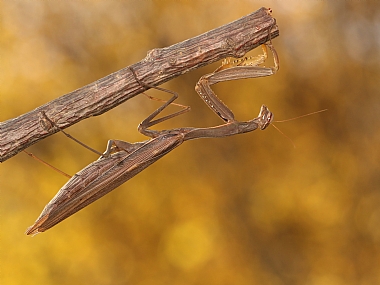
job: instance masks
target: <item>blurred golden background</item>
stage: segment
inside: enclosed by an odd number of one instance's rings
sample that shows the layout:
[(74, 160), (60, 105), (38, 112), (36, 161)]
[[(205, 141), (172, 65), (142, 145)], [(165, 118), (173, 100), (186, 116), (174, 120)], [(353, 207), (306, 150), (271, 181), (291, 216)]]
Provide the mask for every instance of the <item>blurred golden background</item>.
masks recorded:
[[(134, 284), (138, 285), (169, 284), (296, 284), (319, 285), (380, 284), (380, 243), (379, 104), (380, 14), (377, 1), (214, 1), (167, 1), (4, 1), (0, 3), (1, 16), (0, 121), (8, 120), (142, 59), (150, 49), (172, 45), (242, 17), (264, 6), (272, 8), (280, 30), (280, 36), (272, 41), (280, 57), (280, 72), (273, 77), (222, 83), (214, 87), (215, 92), (234, 112), (238, 119), (247, 120), (257, 116), (261, 104), (266, 104), (278, 119), (285, 119), (326, 108), (327, 112), (276, 125), (296, 144), (295, 150), (290, 141), (273, 128), (223, 139), (203, 139), (186, 143), (108, 195), (46, 232), (32, 238), (23, 234), (67, 179), (61, 175), (21, 153), (0, 165), (0, 245), (0, 284)], [(139, 95), (105, 114), (80, 122), (66, 131), (100, 151), (104, 150), (108, 139), (120, 139), (132, 142), (146, 140), (137, 130), (137, 124), (161, 104)], [(162, 86), (181, 93), (178, 103), (192, 106), (192, 112), (154, 127), (160, 129), (187, 126), (206, 127), (222, 123), (197, 96), (193, 87), (201, 76), (214, 70), (219, 63), (190, 72)], [(98, 157), (58, 133), (30, 147), (29, 151), (72, 175)], [(165, 99), (168, 95), (152, 90), (148, 94)]]

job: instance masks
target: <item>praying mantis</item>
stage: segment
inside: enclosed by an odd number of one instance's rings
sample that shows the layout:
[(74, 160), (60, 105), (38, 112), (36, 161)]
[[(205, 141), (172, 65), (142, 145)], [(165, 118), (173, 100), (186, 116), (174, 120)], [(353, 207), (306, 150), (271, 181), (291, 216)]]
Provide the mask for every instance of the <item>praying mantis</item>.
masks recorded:
[[(134, 70), (130, 68), (131, 72), (138, 83), (147, 88), (154, 88), (172, 94), (172, 97), (139, 124), (138, 131), (151, 139), (142, 142), (130, 143), (118, 140), (108, 140), (106, 151), (98, 159), (78, 172), (66, 183), (46, 206), (33, 225), (26, 230), (26, 235), (34, 235), (47, 230), (113, 190), (133, 177), (156, 161), (170, 152), (187, 140), (202, 138), (220, 138), (253, 131), (257, 129), (264, 130), (269, 126), (273, 119), (273, 114), (266, 106), (262, 104), (258, 117), (248, 121), (239, 121), (235, 120), (233, 112), (220, 100), (212, 90), (210, 86), (222, 81), (261, 77), (275, 74), (279, 68), (279, 60), (275, 50), (271, 43), (263, 46), (263, 55), (253, 58), (246, 58), (239, 60), (225, 60), (219, 68), (212, 73), (201, 77), (196, 86), (196, 91), (208, 106), (223, 120), (224, 124), (213, 127), (203, 128), (186, 127), (159, 131), (150, 129), (154, 125), (187, 112), (191, 109), (187, 106), (181, 110), (158, 119), (155, 119), (164, 109), (175, 101), (178, 97), (178, 93), (162, 88), (149, 86), (140, 81)], [(263, 67), (258, 65), (263, 63), (267, 57), (267, 47), (271, 50), (274, 60), (274, 67)]]

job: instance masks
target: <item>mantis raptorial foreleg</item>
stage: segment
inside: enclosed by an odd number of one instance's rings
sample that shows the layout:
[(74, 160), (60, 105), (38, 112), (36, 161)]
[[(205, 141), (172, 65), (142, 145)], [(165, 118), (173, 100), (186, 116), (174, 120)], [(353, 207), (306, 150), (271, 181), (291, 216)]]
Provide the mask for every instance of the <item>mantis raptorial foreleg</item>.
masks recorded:
[(264, 63), (265, 61), (268, 57), (267, 47), (264, 43), (261, 47), (263, 52), (264, 53), (257, 56), (246, 57), (237, 59), (229, 57), (223, 60), (222, 61), (221, 66), (216, 69), (213, 73), (216, 73), (224, 69), (230, 68), (238, 66), (257, 66)]
[[(107, 150), (102, 157), (84, 168), (71, 178), (59, 191), (56, 195), (45, 207), (41, 214), (33, 225), (27, 229), (26, 234), (33, 235), (45, 231), (105, 195), (136, 175), (140, 172), (187, 140), (210, 137), (215, 138), (229, 136), (252, 131), (258, 129), (263, 130), (269, 125), (273, 118), (272, 114), (266, 106), (262, 106), (258, 117), (250, 121), (242, 122), (233, 120), (222, 125), (208, 128), (191, 128), (191, 127), (157, 131), (148, 129), (151, 126), (179, 115), (190, 110), (188, 108), (155, 120), (153, 119), (179, 96), (174, 92), (160, 88), (163, 91), (167, 91), (172, 94), (172, 97), (143, 121), (139, 126), (139, 131), (152, 138), (150, 140), (135, 144), (118, 141), (109, 141)], [(115, 146), (119, 150), (114, 154), (112, 146)], [(131, 70), (135, 77), (137, 77), (133, 70)]]
[[(225, 124), (209, 128), (180, 128), (160, 131), (148, 129), (154, 125), (189, 111), (189, 107), (158, 119), (153, 119), (159, 114), (178, 97), (178, 93), (158, 87), (153, 88), (173, 94), (171, 98), (149, 116), (139, 125), (138, 130), (152, 139), (134, 144), (117, 140), (110, 140), (107, 145), (107, 149), (98, 160), (92, 163), (80, 171), (69, 180), (46, 206), (37, 220), (27, 231), (27, 235), (33, 235), (48, 229), (105, 195), (131, 178), (187, 140), (202, 138), (219, 138), (252, 131), (258, 129), (264, 130), (273, 121), (273, 115), (266, 106), (262, 106), (258, 117), (249, 121), (243, 122), (236, 121), (232, 111), (215, 95), (210, 86), (219, 82), (238, 79), (259, 77), (273, 75), (278, 69), (278, 59), (277, 54), (272, 45), (268, 44), (275, 60), (275, 67), (268, 68), (256, 66), (266, 61), (266, 52), (260, 57), (225, 63), (213, 73), (203, 76), (199, 81), (196, 87), (197, 92), (210, 108), (224, 120)], [(139, 85), (152, 88), (140, 81), (132, 68), (129, 68)], [(230, 63), (232, 67), (225, 68)]]
[[(222, 61), (222, 65), (212, 73), (202, 76), (196, 85), (195, 90), (209, 107), (220, 117), (227, 122), (234, 121), (234, 114), (216, 95), (212, 90), (210, 86), (223, 81), (261, 77), (275, 74), (279, 68), (279, 59), (277, 53), (272, 44), (262, 44), (263, 54), (255, 57), (247, 57), (240, 59), (234, 59), (228, 58)], [(135, 151), (140, 145), (140, 143), (132, 144), (123, 141), (115, 140), (108, 140), (107, 149), (100, 157), (107, 157), (112, 153), (123, 150), (129, 153)], [(164, 109), (178, 97), (178, 93), (162, 88), (148, 85), (139, 80), (132, 68), (129, 68), (136, 80), (140, 85), (148, 88), (152, 88), (175, 95), (172, 98), (159, 108), (156, 112), (160, 113), (159, 109)], [(64, 135), (97, 154), (101, 153), (89, 147), (64, 131), (56, 124), (49, 119), (46, 114), (42, 113), (42, 119), (51, 125), (59, 129)], [(173, 117), (177, 116), (190, 110), (190, 107), (181, 105), (184, 109), (175, 113), (153, 121), (149, 121), (149, 117), (145, 120), (150, 122), (148, 127)], [(257, 65), (264, 63), (268, 56), (267, 47), (271, 50), (274, 61), (274, 67), (262, 67)], [(153, 132), (145, 127), (144, 134), (149, 136)], [(143, 130), (139, 124), (139, 131)], [(155, 98), (147, 95), (150, 99)], [(154, 117), (156, 115), (152, 114), (150, 116)]]
[[(275, 74), (279, 67), (279, 61), (277, 53), (271, 43), (262, 45), (263, 54), (259, 56), (239, 59), (234, 59), (228, 58), (222, 61), (222, 65), (213, 72), (202, 77), (198, 82), (195, 89), (200, 96), (209, 107), (220, 117), (226, 122), (230, 122), (234, 121), (234, 114), (216, 95), (212, 90), (210, 86), (219, 82), (239, 79), (260, 77)], [(128, 153), (131, 153), (140, 147), (141, 143), (132, 144), (117, 140), (109, 140), (106, 151), (102, 154), (76, 139), (64, 131), (55, 123), (48, 118), (45, 113), (41, 113), (41, 122), (43, 126), (48, 129), (54, 126), (61, 131), (64, 135), (97, 154), (101, 154), (101, 157), (106, 157), (115, 152), (122, 150)], [(172, 102), (178, 97), (174, 97), (161, 107), (163, 109), (170, 104), (178, 105), (184, 107), (184, 109), (168, 116), (153, 121), (149, 121), (149, 117), (145, 120), (149, 123), (148, 127), (183, 113), (189, 111), (190, 107), (180, 105)], [(274, 67), (260, 67), (259, 65), (265, 62), (268, 56), (267, 47), (271, 50), (274, 60)], [(178, 96), (175, 92), (158, 87), (148, 85), (140, 81), (133, 70), (134, 69), (130, 69), (133, 75), (140, 85), (150, 88), (154, 88)], [(154, 134), (154, 131), (142, 129), (140, 124), (139, 129), (144, 131), (144, 134), (150, 136)], [(159, 100), (146, 94), (149, 98)]]
[[(263, 55), (253, 58), (246, 58), (234, 61), (228, 60), (223, 61), (222, 65), (212, 73), (202, 76), (196, 85), (195, 90), (208, 106), (223, 120), (227, 122), (234, 120), (234, 114), (216, 95), (212, 90), (210, 86), (217, 83), (225, 81), (241, 79), (254, 78), (268, 76), (275, 74), (279, 68), (279, 59), (277, 53), (272, 44), (265, 44), (263, 47)], [(267, 57), (266, 46), (270, 49), (272, 53), (274, 61), (274, 67), (262, 67), (258, 65), (263, 63)]]
[[(261, 77), (275, 74), (279, 68), (279, 61), (277, 53), (272, 44), (262, 44), (263, 54), (255, 57), (247, 57), (240, 59), (234, 59), (228, 58), (222, 61), (222, 65), (213, 72), (213, 73), (202, 76), (196, 85), (195, 90), (208, 106), (220, 117), (225, 121), (229, 122), (234, 120), (234, 114), (216, 95), (212, 90), (210, 86), (217, 83), (225, 81), (241, 79)], [(107, 156), (121, 149), (131, 152), (138, 148), (138, 144), (133, 144), (129, 145), (123, 141), (111, 140), (108, 143), (106, 151), (101, 156)], [(70, 135), (63, 130), (55, 123), (48, 118), (45, 113), (41, 113), (41, 121), (60, 130), (64, 135), (97, 154), (102, 154), (86, 145)], [(178, 96), (178, 94), (172, 91), (162, 88), (148, 85), (140, 81), (134, 72), (132, 68), (130, 68), (136, 80), (142, 86), (159, 90)], [(184, 109), (163, 118), (150, 122), (150, 126), (158, 123), (181, 114), (190, 110), (190, 107), (186, 106)], [(265, 62), (268, 56), (267, 51), (267, 46), (271, 50), (274, 60), (274, 67), (260, 67), (259, 65)], [(163, 108), (172, 103), (177, 97), (169, 103)], [(153, 97), (146, 95), (152, 99)], [(181, 106), (183, 105), (175, 104)]]

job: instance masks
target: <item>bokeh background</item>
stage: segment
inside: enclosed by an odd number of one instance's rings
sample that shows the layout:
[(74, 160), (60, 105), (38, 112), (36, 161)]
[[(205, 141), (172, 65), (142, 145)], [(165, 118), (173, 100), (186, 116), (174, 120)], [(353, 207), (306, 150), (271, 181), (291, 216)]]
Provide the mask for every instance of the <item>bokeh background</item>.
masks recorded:
[[(273, 128), (223, 139), (203, 139), (186, 143), (105, 197), (46, 232), (33, 237), (26, 236), (24, 232), (37, 218), (45, 205), (66, 181), (64, 177), (21, 153), (0, 165), (0, 284), (240, 284), (298, 284), (319, 285), (380, 284), (380, 150), (379, 111), (380, 13), (378, 1), (333, 0), (285, 1), (26, 1), (1, 1), (0, 54), (0, 121), (11, 119), (144, 58), (149, 49), (171, 45), (235, 20), (264, 6), (272, 8), (280, 29), (280, 37), (273, 40), (281, 61), (280, 72), (273, 77), (222, 83), (213, 88), (241, 121), (255, 118), (262, 103), (269, 106), (276, 119), (285, 119), (326, 108), (327, 112), (276, 125), (292, 140), (296, 146)], [(85, 120), (67, 130), (72, 135), (101, 151), (105, 149), (107, 140), (111, 138), (133, 142), (145, 140), (135, 127), (160, 104), (138, 96), (103, 115)], [(178, 103), (192, 106), (192, 112), (159, 125), (156, 129), (190, 126), (205, 127), (223, 123), (200, 100), (194, 90), (197, 79), (218, 67), (216, 63), (182, 76), (162, 86), (180, 92)], [(98, 157), (58, 133), (27, 149), (71, 175)], [(152, 90), (149, 95), (165, 98), (169, 95)]]

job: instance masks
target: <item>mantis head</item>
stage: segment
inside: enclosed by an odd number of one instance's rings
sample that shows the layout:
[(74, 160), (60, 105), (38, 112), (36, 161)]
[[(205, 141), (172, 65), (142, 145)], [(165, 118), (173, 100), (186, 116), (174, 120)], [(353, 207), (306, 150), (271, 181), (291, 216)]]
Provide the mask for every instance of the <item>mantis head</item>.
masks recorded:
[(260, 129), (263, 130), (267, 128), (271, 123), (274, 117), (273, 113), (269, 110), (267, 106), (263, 105), (262, 105), (257, 119), (259, 120), (258, 124), (259, 124)]

